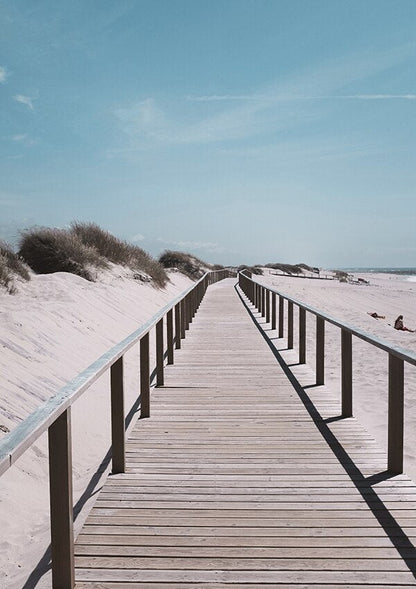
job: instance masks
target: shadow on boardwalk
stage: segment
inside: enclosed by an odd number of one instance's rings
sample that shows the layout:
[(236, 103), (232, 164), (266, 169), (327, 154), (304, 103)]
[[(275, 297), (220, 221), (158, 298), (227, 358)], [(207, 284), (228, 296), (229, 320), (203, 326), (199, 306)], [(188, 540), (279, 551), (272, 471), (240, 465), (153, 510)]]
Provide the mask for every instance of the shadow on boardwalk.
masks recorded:
[(390, 540), (405, 564), (416, 580), (416, 549), (401, 526), (393, 516), (373, 487), (375, 484), (393, 477), (387, 470), (369, 477), (365, 477), (327, 425), (335, 420), (343, 420), (342, 416), (335, 416), (324, 420), (305, 390), (317, 385), (302, 387), (290, 369), (273, 343), (274, 338), (270, 338), (260, 325), (236, 286), (236, 292), (245, 306), (250, 317), (264, 339), (292, 385), (320, 433), (327, 443), (365, 502)]

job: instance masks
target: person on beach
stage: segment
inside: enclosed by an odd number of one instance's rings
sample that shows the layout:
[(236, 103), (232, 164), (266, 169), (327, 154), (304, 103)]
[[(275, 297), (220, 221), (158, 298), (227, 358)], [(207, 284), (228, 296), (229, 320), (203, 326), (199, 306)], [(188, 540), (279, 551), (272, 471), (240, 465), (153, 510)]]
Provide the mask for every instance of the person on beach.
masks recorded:
[(374, 318), (379, 319), (385, 319), (385, 316), (382, 316), (380, 315), (376, 312), (368, 312), (369, 315)]
[(403, 319), (403, 315), (399, 315), (395, 321), (394, 326), (395, 329), (405, 331), (413, 332), (416, 330), (412, 330), (404, 326)]

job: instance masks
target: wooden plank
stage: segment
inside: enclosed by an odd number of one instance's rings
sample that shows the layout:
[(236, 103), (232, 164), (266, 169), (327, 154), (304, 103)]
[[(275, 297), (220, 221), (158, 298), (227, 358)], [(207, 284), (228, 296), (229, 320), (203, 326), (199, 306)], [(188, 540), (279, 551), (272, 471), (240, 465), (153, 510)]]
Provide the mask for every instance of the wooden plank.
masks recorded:
[[(163, 570), (141, 569), (105, 569), (78, 568), (79, 581), (104, 582), (109, 581), (143, 583), (168, 582), (170, 587), (170, 582), (201, 583), (214, 583), (220, 582), (227, 583), (255, 583), (260, 586), (265, 583), (275, 584), (300, 582), (300, 575), (298, 571), (252, 571), (248, 570), (240, 571), (206, 570), (183, 570), (167, 569)], [(398, 586), (405, 584), (413, 585), (414, 575), (408, 571), (362, 571), (358, 574), (352, 571), (303, 571), (302, 575), (304, 584), (308, 587), (312, 587), (316, 583), (324, 583), (332, 588), (336, 583), (353, 583), (355, 579), (361, 581), (353, 586), (357, 588), (366, 583), (391, 584)]]

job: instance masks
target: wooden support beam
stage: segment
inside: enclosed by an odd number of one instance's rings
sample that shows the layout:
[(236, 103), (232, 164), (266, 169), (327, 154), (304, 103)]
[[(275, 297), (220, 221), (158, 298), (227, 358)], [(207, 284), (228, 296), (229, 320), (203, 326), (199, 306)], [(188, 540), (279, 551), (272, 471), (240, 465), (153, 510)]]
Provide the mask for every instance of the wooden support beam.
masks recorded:
[(270, 323), (270, 292), (267, 288), (266, 293), (266, 323)]
[(283, 339), (284, 335), (284, 299), (283, 297), (279, 295), (279, 326), (278, 337)]
[(149, 332), (140, 339), (140, 387), (141, 409), (140, 418), (148, 418), (150, 415), (150, 369), (149, 346)]
[(180, 310), (181, 324), (181, 339), (184, 339), (186, 334), (186, 309), (185, 298), (180, 301), (180, 306), (181, 312)]
[(276, 318), (277, 320), (276, 313), (276, 293), (273, 292), (272, 295), (272, 320), (271, 329), (274, 330), (276, 329)]
[(72, 477), (71, 417), (71, 407), (59, 416), (48, 430), (49, 456), (49, 470), (51, 535), (52, 571), (52, 587), (59, 589), (73, 589), (75, 585), (74, 562), (73, 506)]
[(303, 307), (299, 307), (299, 364), (306, 364), (306, 311)]
[(323, 385), (325, 380), (325, 320), (321, 317), (317, 316), (316, 319), (316, 385)]
[(163, 386), (164, 382), (164, 343), (163, 322), (163, 318), (157, 322), (156, 327), (156, 386)]
[(173, 308), (167, 312), (167, 364), (171, 366), (174, 362), (174, 347), (173, 324)]
[(293, 302), (289, 300), (288, 303), (288, 338), (287, 336), (288, 349), (293, 349)]
[(342, 417), (351, 417), (353, 414), (352, 375), (353, 377), (352, 366), (352, 334), (345, 329), (341, 329), (341, 386), (342, 408)]
[(181, 346), (181, 305), (182, 304), (178, 303), (175, 306), (175, 348), (180, 350)]
[(402, 359), (398, 358), (392, 354), (389, 354), (388, 400), (388, 471), (394, 474), (401, 474), (403, 471), (403, 454), (404, 432), (404, 363)]
[(120, 357), (111, 367), (110, 371), (111, 389), (111, 419), (112, 441), (112, 474), (125, 472), (125, 426), (124, 403), (123, 363), (123, 357)]

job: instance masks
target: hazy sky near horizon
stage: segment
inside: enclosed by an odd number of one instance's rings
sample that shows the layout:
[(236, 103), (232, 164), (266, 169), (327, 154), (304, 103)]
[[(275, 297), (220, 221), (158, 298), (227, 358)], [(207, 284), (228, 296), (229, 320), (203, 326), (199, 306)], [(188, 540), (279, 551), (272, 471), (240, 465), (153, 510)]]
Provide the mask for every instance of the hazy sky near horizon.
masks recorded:
[(189, 251), (209, 261), (227, 264), (281, 262), (303, 262), (324, 267), (363, 266), (416, 266), (416, 33), (416, 0), (28, 0), (0, 1), (0, 115), (1, 127), (0, 238), (14, 242), (20, 230), (34, 225), (64, 227), (74, 220), (92, 221), (156, 255), (165, 249)]

